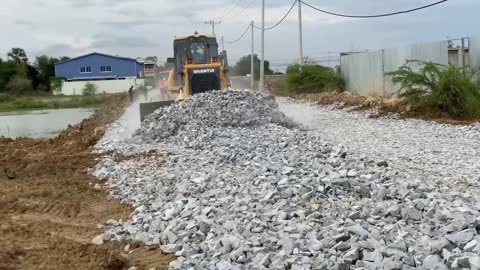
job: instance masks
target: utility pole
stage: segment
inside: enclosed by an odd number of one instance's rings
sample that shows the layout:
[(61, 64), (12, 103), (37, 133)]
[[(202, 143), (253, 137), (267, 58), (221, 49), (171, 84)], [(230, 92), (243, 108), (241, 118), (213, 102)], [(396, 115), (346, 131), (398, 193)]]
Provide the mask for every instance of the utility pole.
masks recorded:
[(259, 89), (261, 93), (262, 92), (264, 91), (265, 69), (264, 71), (265, 65), (264, 67), (265, 59), (264, 55), (265, 51), (265, 0), (262, 0), (262, 7), (261, 36), (261, 54), (260, 73), (260, 85)]
[(217, 24), (221, 24), (221, 21), (215, 21), (211, 20), (209, 21), (205, 21), (205, 24), (209, 25), (208, 24), (212, 26), (212, 34), (215, 35), (215, 25)]
[(300, 0), (296, 2), (298, 2), (298, 8), (299, 32), (299, 62), (300, 68), (304, 65), (303, 50), (303, 38), (302, 19), (302, 1)]
[(255, 89), (254, 88), (254, 52), (254, 23), (255, 22), (251, 21), (251, 70), (250, 74), (251, 80), (251, 90)]

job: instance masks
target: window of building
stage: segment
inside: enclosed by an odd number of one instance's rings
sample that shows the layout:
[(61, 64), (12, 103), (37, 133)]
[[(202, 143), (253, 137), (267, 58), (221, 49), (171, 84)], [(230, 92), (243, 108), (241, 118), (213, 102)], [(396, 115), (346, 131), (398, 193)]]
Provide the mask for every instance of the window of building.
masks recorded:
[(112, 67), (110, 66), (101, 66), (100, 68), (100, 72), (110, 72), (112, 71)]
[(91, 73), (91, 66), (84, 66), (86, 67), (81, 67), (80, 69), (80, 73)]

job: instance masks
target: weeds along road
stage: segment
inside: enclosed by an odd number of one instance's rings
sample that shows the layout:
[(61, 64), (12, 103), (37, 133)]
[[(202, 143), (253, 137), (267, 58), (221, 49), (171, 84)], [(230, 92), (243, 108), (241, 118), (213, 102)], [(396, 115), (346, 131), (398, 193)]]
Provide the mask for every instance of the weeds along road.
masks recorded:
[(461, 191), (468, 187), (477, 187), (480, 174), (480, 125), (474, 126), (456, 126), (418, 120), (402, 120), (390, 118), (369, 118), (368, 113), (340, 110), (334, 109), (330, 107), (310, 105), (306, 103), (294, 102), (286, 99), (278, 98), (280, 109), (289, 117), (303, 124), (314, 132), (321, 135), (324, 139), (334, 144), (340, 144), (356, 155), (370, 157), (379, 161), (386, 160), (392, 168), (403, 173), (407, 176), (424, 180), (436, 185), (441, 190), (456, 190)]

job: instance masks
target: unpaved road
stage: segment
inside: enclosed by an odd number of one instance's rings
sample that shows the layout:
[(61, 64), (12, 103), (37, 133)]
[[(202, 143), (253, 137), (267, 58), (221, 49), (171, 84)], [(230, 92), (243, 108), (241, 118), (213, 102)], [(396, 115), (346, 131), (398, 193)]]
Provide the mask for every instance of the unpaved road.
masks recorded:
[(95, 166), (97, 155), (92, 154), (92, 147), (103, 135), (105, 126), (119, 117), (123, 112), (126, 100), (124, 97), (111, 97), (107, 103), (91, 118), (74, 127), (67, 129), (56, 138), (49, 140), (17, 139), (0, 139), (0, 270), (29, 269), (126, 269), (134, 264), (141, 269), (166, 269), (172, 258), (164, 255), (157, 251), (148, 251), (133, 242), (130, 256), (125, 256), (124, 247), (129, 243), (117, 243), (113, 242), (99, 246), (92, 245), (90, 240), (104, 232), (96, 225), (103, 224), (110, 219), (128, 219), (132, 210), (116, 201), (107, 201), (107, 193), (103, 190), (95, 190), (94, 185), (96, 180), (87, 173), (87, 169)]
[(369, 118), (367, 112), (348, 112), (344, 110), (339, 110), (326, 106), (320, 106), (299, 102), (294, 102), (281, 98), (277, 98), (280, 108), (286, 115), (320, 135), (326, 140), (334, 144), (340, 144), (344, 146), (354, 155), (375, 158), (376, 161), (387, 160), (391, 167), (407, 176), (434, 183), (440, 190), (457, 190), (461, 191), (473, 187), (479, 188), (480, 172), (480, 125), (474, 126), (456, 126), (411, 119), (402, 120), (387, 118)]

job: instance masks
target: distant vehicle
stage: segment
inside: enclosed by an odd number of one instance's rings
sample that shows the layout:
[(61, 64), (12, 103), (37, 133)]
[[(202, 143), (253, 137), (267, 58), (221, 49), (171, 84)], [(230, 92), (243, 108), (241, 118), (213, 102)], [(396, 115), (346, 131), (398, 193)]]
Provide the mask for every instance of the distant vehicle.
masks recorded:
[(159, 79), (158, 83), (160, 90), (165, 91), (163, 90), (168, 90), (169, 86), (169, 79), (170, 71), (162, 71), (160, 72), (159, 73)]

